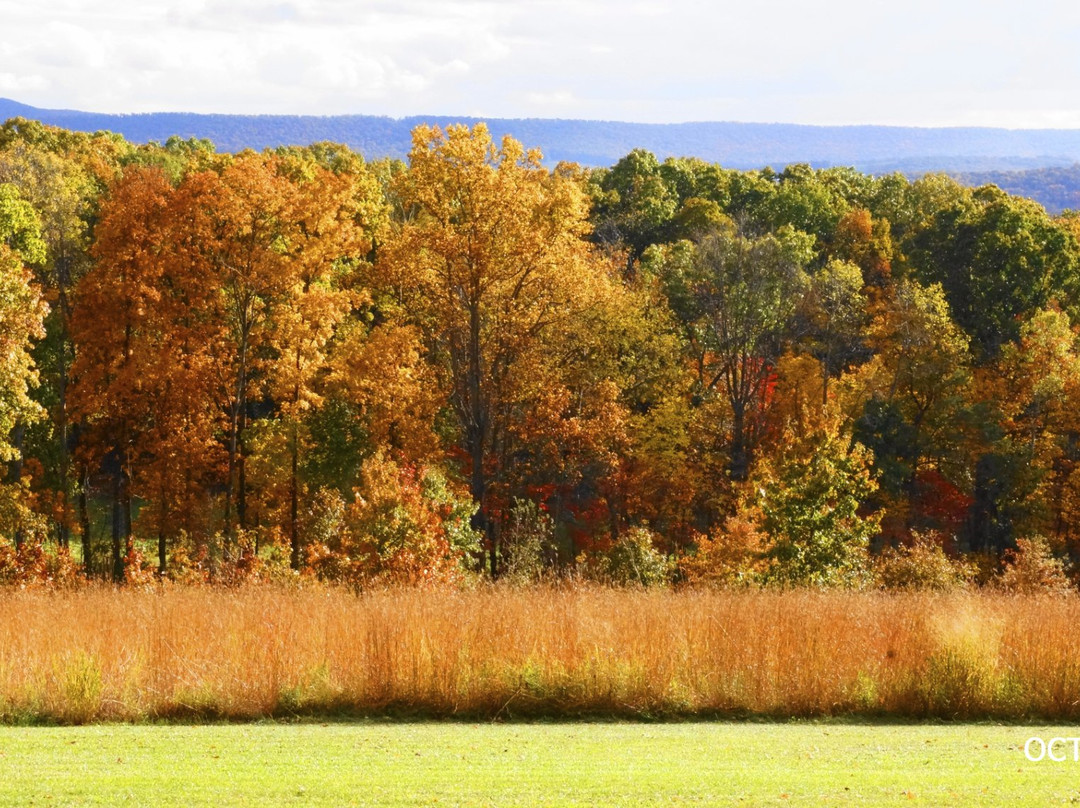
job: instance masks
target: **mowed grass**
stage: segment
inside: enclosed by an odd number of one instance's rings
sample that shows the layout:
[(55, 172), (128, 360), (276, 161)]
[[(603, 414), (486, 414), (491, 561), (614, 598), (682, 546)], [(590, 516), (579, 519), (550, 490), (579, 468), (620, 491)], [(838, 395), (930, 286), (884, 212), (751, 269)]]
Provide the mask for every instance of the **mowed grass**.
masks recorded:
[(1074, 728), (986, 725), (880, 725), (821, 723), (546, 724), (370, 723), (336, 724), (260, 724), (240, 725), (114, 725), (0, 728), (0, 804), (9, 805), (500, 805), (959, 805), (1054, 805), (1080, 802), (1080, 763), (1069, 761), (1031, 763), (1022, 748), (1029, 737), (1074, 736)]

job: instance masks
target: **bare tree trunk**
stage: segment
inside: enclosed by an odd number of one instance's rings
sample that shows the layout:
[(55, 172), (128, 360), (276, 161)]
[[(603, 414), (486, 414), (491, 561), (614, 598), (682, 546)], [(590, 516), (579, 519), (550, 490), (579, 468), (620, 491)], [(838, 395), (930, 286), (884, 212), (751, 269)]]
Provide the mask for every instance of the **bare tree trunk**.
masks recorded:
[[(10, 442), (15, 451), (15, 458), (9, 462), (8, 476), (11, 481), (17, 484), (21, 480), (23, 466), (22, 451), (22, 446), (25, 434), (25, 425), (19, 421), (11, 431)], [(21, 547), (24, 541), (24, 537), (21, 526), (16, 526), (13, 537), (16, 549)]]
[(741, 482), (748, 478), (750, 461), (746, 430), (745, 412), (741, 406), (735, 406), (733, 416), (732, 439), (729, 470), (732, 479)]
[(477, 509), (471, 518), (471, 528), (484, 536), (484, 551), (487, 555), (487, 561), (492, 577), (496, 577), (498, 570), (498, 558), (490, 523), (486, 510), (486, 480), (483, 467), (484, 445), (478, 437), (474, 436), (470, 443), (470, 455), (472, 468), (470, 478), (470, 493)]
[(112, 490), (112, 576), (114, 581), (119, 582), (123, 580), (123, 561), (121, 549), (122, 526), (123, 522), (122, 513), (122, 471), (118, 470), (114, 476)]
[(83, 566), (85, 574), (90, 575), (93, 571), (92, 544), (91, 527), (88, 506), (88, 496), (87, 491), (89, 484), (89, 470), (84, 467), (82, 475), (82, 483), (79, 490), (78, 499), (79, 514), (82, 537), (81, 535)]
[(481, 354), (481, 321), (478, 290), (474, 290), (473, 299), (469, 308), (468, 364), (466, 383), (468, 399), (468, 419), (466, 434), (471, 462), (470, 493), (478, 508), (471, 521), (473, 529), (483, 534), (490, 574), (493, 579), (497, 578), (499, 569), (499, 556), (496, 535), (487, 510), (487, 480), (484, 466), (488, 421), (488, 415), (483, 403), (482, 377), (483, 369)]
[(291, 567), (295, 570), (300, 570), (300, 546), (298, 526), (298, 443), (297, 426), (294, 422), (292, 439), (291, 456), (290, 503), (290, 531), (291, 553)]
[(71, 492), (69, 438), (69, 427), (66, 409), (68, 374), (67, 356), (69, 308), (67, 294), (67, 288), (69, 276), (66, 259), (62, 259), (57, 265), (58, 301), (60, 315), (59, 360), (57, 387), (58, 400), (56, 421), (57, 437), (60, 455), (59, 460), (60, 488), (63, 499), (65, 517), (60, 520), (58, 527), (59, 544), (63, 547), (69, 547), (69, 529), (67, 518)]
[(299, 450), (297, 417), (299, 412), (300, 388), (299, 381), (302, 364), (302, 355), (300, 342), (298, 340), (295, 352), (295, 369), (297, 382), (294, 386), (294, 410), (292, 417), (291, 471), (290, 482), (290, 530), (291, 552), (291, 567), (295, 570), (300, 570), (300, 545), (298, 521), (298, 464)]
[(248, 526), (246, 475), (246, 448), (244, 438), (247, 422), (246, 404), (240, 420), (240, 436), (238, 442), (237, 464), (238, 468), (237, 483), (237, 518), (240, 529), (245, 530)]
[(160, 496), (158, 526), (158, 574), (160, 578), (164, 578), (167, 571), (167, 546), (165, 529), (165, 525), (168, 515), (166, 486), (163, 474)]
[(247, 370), (246, 341), (241, 340), (239, 362), (237, 370), (236, 386), (231, 407), (230, 429), (228, 453), (228, 472), (223, 519), (225, 532), (225, 556), (229, 555), (232, 538), (234, 534), (233, 513), (234, 492), (238, 487), (239, 491), (236, 495), (240, 523), (242, 528), (246, 517), (246, 502), (244, 497), (245, 477), (241, 434), (245, 425)]

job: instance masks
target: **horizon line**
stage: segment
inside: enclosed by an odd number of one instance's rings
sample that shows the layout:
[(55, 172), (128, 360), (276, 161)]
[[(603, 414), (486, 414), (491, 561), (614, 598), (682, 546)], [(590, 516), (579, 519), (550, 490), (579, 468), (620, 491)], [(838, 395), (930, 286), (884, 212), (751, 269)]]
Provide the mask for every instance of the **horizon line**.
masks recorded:
[(650, 122), (605, 118), (578, 118), (550, 116), (509, 117), (502, 115), (485, 115), (429, 112), (404, 115), (359, 112), (317, 114), (313, 113), (261, 112), (205, 112), (163, 109), (143, 112), (105, 112), (67, 107), (42, 107), (0, 95), (0, 103), (6, 102), (35, 111), (50, 113), (66, 113), (121, 118), (148, 116), (176, 115), (204, 117), (263, 118), (292, 118), (320, 120), (355, 118), (382, 118), (399, 123), (424, 118), (459, 119), (477, 122), (494, 121), (551, 121), (567, 123), (612, 124), (646, 127), (668, 127), (714, 125), (795, 127), (814, 129), (851, 129), (936, 130), (976, 130), (1014, 132), (1080, 132), (1080, 127), (1028, 127), (956, 124), (933, 125), (927, 124), (840, 123), (834, 124), (804, 123), (788, 121), (753, 121), (706, 119), (660, 122)]

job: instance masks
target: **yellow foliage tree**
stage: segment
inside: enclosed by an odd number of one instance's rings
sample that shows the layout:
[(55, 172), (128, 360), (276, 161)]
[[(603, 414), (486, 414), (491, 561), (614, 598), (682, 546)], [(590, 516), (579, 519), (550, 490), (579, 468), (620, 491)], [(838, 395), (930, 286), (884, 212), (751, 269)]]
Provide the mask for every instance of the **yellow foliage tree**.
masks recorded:
[[(31, 282), (31, 274), (25, 263), (40, 261), (44, 256), (44, 245), (40, 238), (36, 216), (11, 185), (0, 185), (0, 460), (11, 461), (21, 457), (18, 447), (12, 443), (11, 436), (17, 425), (43, 416), (41, 408), (30, 398), (29, 391), (37, 381), (37, 373), (31, 354), (32, 340), (44, 336), (43, 319), (48, 309), (38, 290)], [(19, 542), (26, 514), (21, 493), (21, 481), (17, 479), (2, 487), (0, 513), (18, 517), (3, 519), (0, 529)]]
[(586, 244), (588, 201), (579, 184), (563, 174), (543, 169), (539, 151), (527, 151), (509, 136), (497, 147), (483, 124), (474, 127), (416, 128), (408, 172), (397, 177), (394, 192), (416, 214), (403, 224), (381, 253), (379, 268), (383, 282), (396, 291), (399, 301), (423, 334), (429, 357), (433, 360), (460, 431), (460, 441), (469, 463), (470, 493), (480, 507), (473, 525), (487, 535), (488, 560), (493, 574), (498, 570), (498, 535), (491, 520), (493, 484), (500, 481), (506, 468), (511, 426), (529, 410), (536, 379), (526, 377), (548, 366), (540, 356), (552, 350), (551, 341), (572, 321), (583, 316), (608, 281), (608, 269)]

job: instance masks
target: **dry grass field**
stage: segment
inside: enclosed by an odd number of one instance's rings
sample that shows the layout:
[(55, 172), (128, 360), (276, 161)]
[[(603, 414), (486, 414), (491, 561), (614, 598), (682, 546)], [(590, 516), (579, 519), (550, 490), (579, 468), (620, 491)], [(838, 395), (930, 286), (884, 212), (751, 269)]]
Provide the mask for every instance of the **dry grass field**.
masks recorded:
[(586, 587), (458, 590), (389, 590), (358, 595), (326, 587), (91, 589), (76, 591), (0, 592), (0, 721), (11, 723), (212, 718), (245, 719), (302, 715), (374, 715), (504, 719), (530, 717), (826, 716), (830, 715), (1067, 720), (1080, 716), (1080, 598), (968, 593), (934, 595), (796, 591), (644, 591)]

